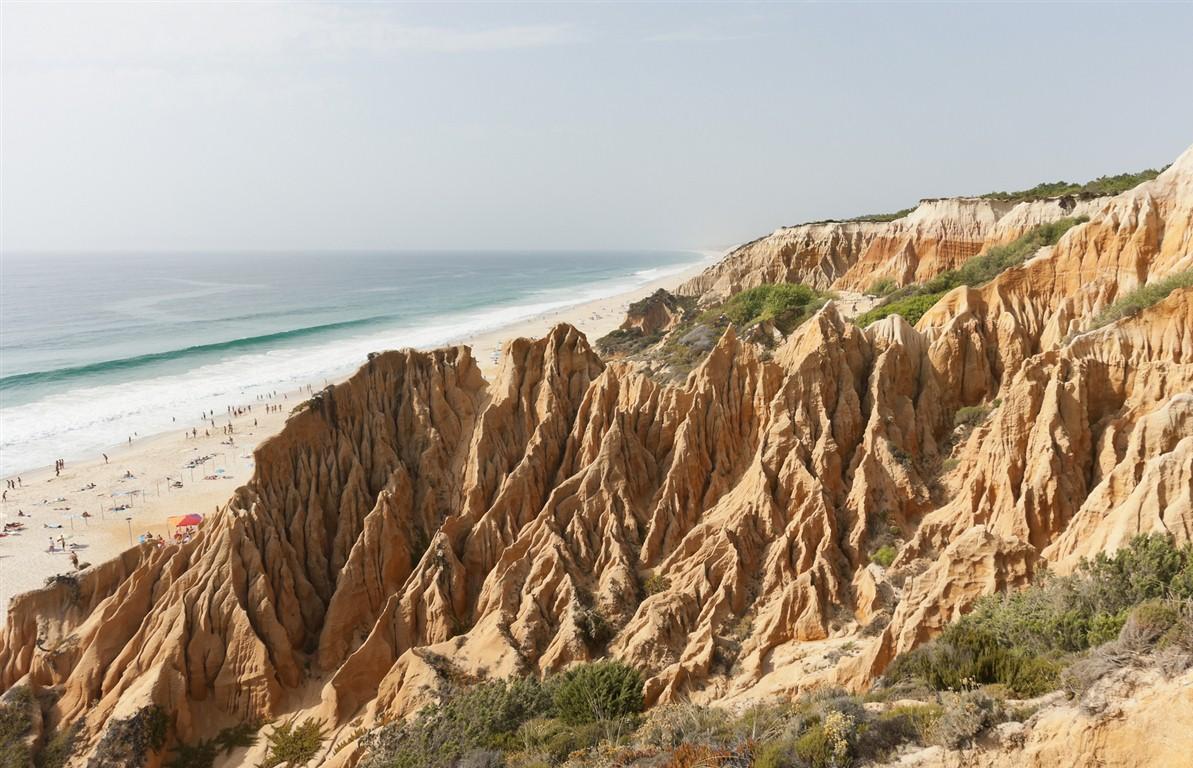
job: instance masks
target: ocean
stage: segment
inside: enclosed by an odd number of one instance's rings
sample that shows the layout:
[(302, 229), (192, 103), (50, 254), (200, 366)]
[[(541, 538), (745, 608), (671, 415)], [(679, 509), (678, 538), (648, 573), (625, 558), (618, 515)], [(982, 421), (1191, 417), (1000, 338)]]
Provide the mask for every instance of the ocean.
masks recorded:
[(0, 255), (0, 475), (51, 464), (55, 458), (89, 457), (134, 435), (147, 436), (198, 420), (200, 412), (253, 401), (257, 394), (286, 391), (346, 375), (365, 361), (368, 352), (405, 347), (433, 347), (595, 299), (612, 296), (698, 263), (703, 256), (692, 252), (435, 252), (46, 254)]

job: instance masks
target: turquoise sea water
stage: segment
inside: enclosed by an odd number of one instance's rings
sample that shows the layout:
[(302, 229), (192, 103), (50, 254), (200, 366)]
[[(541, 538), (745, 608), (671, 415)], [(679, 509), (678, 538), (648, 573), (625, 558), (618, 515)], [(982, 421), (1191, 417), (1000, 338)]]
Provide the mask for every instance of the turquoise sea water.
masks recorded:
[(350, 373), (372, 351), (409, 346), (430, 347), (457, 341), (467, 336), (627, 290), (702, 260), (694, 252), (388, 252), (241, 254), (3, 254), (0, 258), (0, 474), (51, 464), (54, 458), (89, 456), (136, 433), (143, 436), (193, 422), (201, 411), (252, 400), (258, 394), (289, 389)]

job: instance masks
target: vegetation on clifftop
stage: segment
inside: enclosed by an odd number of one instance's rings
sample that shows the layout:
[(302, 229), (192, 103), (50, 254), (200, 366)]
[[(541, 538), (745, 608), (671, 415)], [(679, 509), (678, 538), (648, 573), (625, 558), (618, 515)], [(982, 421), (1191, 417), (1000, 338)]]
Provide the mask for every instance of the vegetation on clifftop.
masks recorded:
[(1079, 184), (1062, 181), (1041, 183), (1031, 188), (1012, 192), (992, 192), (981, 195), (982, 198), (1003, 201), (1020, 202), (1067, 196), (1097, 197), (1120, 194), (1156, 177), (1168, 167), (1157, 169), (1148, 169), (1138, 172), (1099, 177), (1083, 184)]

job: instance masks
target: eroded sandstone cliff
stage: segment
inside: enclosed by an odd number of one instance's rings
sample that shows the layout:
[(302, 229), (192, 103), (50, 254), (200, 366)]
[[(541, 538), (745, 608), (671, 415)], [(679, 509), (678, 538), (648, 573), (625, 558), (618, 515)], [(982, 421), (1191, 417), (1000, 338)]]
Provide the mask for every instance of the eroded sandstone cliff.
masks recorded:
[[(169, 714), (170, 738), (190, 742), (229, 723), (311, 711), (335, 727), (402, 716), (426, 702), (445, 678), (551, 673), (579, 661), (611, 654), (645, 671), (648, 704), (689, 698), (733, 702), (835, 682), (864, 687), (898, 654), (927, 640), (984, 594), (1024, 584), (1044, 567), (1061, 568), (1146, 530), (1193, 537), (1193, 290), (1179, 290), (1133, 317), (1084, 333), (1093, 314), (1130, 289), (1193, 266), (1193, 153), (1192, 149), (1157, 179), (1113, 199), (1012, 205), (972, 200), (936, 201), (897, 222), (818, 225), (784, 231), (739, 250), (686, 287), (703, 295), (786, 279), (847, 288), (884, 274), (903, 282), (922, 279), (1060, 214), (1089, 216), (1051, 248), (979, 288), (956, 288), (913, 327), (896, 314), (864, 329), (846, 321), (831, 302), (766, 354), (729, 331), (682, 385), (662, 385), (628, 364), (604, 364), (577, 330), (561, 325), (543, 339), (513, 341), (495, 381), (485, 382), (467, 348), (377, 354), (347, 382), (320, 393), (257, 453), (257, 471), (191, 543), (161, 550), (146, 548), (14, 601), (0, 640), (0, 689), (22, 683), (55, 693), (47, 724), (84, 723), (76, 764), (85, 765), (113, 726), (156, 704)], [(981, 403), (991, 412), (975, 427), (954, 427), (956, 410)], [(902, 545), (890, 568), (871, 563), (873, 549), (891, 542)]]

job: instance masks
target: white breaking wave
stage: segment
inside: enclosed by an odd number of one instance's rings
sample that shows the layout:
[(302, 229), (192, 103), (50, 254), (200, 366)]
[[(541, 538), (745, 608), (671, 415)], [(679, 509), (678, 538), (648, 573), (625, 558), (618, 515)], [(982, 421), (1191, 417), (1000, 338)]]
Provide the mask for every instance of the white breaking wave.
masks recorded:
[(263, 352), (232, 353), (225, 359), (183, 371), (128, 382), (82, 386), (0, 410), (0, 474), (6, 475), (50, 464), (58, 457), (88, 457), (125, 442), (130, 435), (146, 436), (197, 425), (202, 411), (223, 413), (228, 405), (253, 403), (257, 395), (294, 390), (308, 384), (319, 388), (356, 370), (371, 352), (402, 348), (432, 348), (455, 343), (482, 332), (492, 331), (585, 303), (610, 297), (691, 267), (693, 263), (637, 271), (627, 278), (600, 283), (585, 289), (554, 289), (538, 293), (535, 302), (450, 315), (423, 321), (415, 326), (403, 326)]

